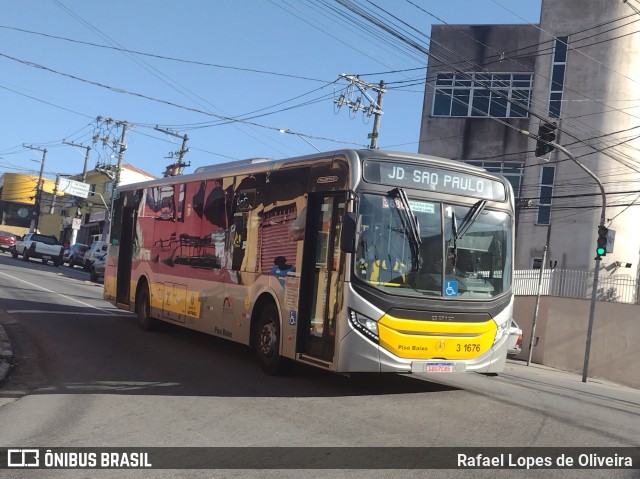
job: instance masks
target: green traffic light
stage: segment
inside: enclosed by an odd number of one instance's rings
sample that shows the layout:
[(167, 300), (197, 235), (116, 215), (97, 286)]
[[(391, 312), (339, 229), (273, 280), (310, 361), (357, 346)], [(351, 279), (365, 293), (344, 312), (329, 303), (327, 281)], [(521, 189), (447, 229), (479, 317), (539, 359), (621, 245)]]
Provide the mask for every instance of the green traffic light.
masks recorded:
[(602, 256), (606, 255), (606, 248), (604, 247), (597, 247), (596, 252), (598, 256)]

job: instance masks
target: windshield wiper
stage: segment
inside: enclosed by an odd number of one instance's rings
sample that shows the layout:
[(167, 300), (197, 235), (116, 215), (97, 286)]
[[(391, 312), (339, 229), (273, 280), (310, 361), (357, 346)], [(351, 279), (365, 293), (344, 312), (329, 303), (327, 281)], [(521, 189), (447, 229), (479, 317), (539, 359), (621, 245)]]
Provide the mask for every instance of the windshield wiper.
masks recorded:
[(460, 228), (458, 228), (457, 220), (455, 210), (452, 209), (452, 224), (451, 224), (453, 244), (452, 251), (452, 266), (455, 268), (457, 261), (457, 240), (462, 238), (477, 219), (482, 212), (486, 205), (486, 200), (478, 200), (469, 210), (462, 220)]
[(482, 212), (486, 205), (486, 200), (480, 200), (474, 204), (465, 216), (462, 221), (461, 227), (460, 228), (455, 235), (460, 240), (477, 219)]
[(395, 188), (387, 194), (393, 198), (397, 197), (400, 201), (403, 209), (396, 208), (399, 212), (403, 226), (408, 233), (412, 256), (412, 265), (414, 271), (418, 271), (420, 267), (420, 256), (419, 247), (422, 243), (419, 231), (419, 227), (417, 219), (413, 213), (406, 194), (402, 188)]
[[(455, 270), (455, 268), (457, 261), (457, 248), (458, 230), (457, 219), (455, 209), (451, 208), (451, 215), (452, 219), (451, 223), (452, 237), (453, 242), (452, 253), (452, 266)], [(445, 268), (442, 269), (445, 271)]]

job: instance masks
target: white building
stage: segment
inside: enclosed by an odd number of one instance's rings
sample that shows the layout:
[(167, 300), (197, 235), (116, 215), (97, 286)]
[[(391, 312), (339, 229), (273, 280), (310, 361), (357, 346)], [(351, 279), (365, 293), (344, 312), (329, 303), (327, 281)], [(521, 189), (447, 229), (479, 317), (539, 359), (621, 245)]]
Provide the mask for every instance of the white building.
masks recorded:
[(508, 97), (528, 106), (534, 114), (556, 120), (559, 127), (556, 140), (599, 177), (605, 187), (607, 204), (605, 225), (615, 231), (615, 248), (602, 259), (603, 274), (627, 274), (636, 279), (640, 271), (640, 72), (640, 14), (623, 0), (543, 0), (540, 24), (536, 25), (434, 25), (431, 34), (432, 38), (420, 138), (420, 152), (479, 164), (492, 171), (500, 171), (512, 181), (520, 206), (517, 217), (516, 268), (527, 269), (540, 266), (544, 246), (549, 233), (549, 260), (560, 269), (593, 270), (602, 201), (596, 182), (563, 153), (555, 150), (546, 161), (533, 155), (537, 143), (517, 130), (527, 130), (537, 134), (540, 119), (503, 98)]

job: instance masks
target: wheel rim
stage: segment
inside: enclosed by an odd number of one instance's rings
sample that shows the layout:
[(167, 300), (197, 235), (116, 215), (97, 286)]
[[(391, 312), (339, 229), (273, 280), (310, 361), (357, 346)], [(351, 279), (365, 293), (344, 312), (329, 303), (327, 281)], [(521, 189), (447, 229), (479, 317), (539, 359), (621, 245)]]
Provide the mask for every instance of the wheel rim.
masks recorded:
[(262, 355), (266, 357), (272, 356), (274, 352), (277, 339), (277, 333), (275, 325), (273, 321), (269, 321), (268, 323), (264, 324), (261, 330), (260, 334), (260, 338), (259, 349)]

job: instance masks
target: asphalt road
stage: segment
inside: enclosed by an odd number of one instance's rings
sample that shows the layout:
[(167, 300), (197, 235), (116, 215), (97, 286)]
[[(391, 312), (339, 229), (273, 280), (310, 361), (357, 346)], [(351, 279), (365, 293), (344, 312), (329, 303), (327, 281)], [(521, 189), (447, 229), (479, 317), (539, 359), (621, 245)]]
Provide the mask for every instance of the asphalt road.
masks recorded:
[[(0, 321), (12, 342), (15, 364), (0, 389), (0, 447), (215, 447), (366, 447), (561, 447), (640, 446), (640, 392), (607, 384), (584, 385), (551, 369), (527, 369), (519, 363), (510, 363), (504, 374), (494, 378), (478, 375), (446, 376), (357, 375), (346, 377), (298, 366), (282, 377), (264, 376), (251, 352), (243, 346), (168, 325), (155, 332), (140, 331), (133, 316), (102, 300), (102, 286), (91, 283), (83, 271), (17, 260), (0, 253)], [(618, 470), (408, 470), (266, 470), (152, 471), (91, 471), (45, 470), (20, 472), (0, 470), (0, 477), (464, 477), (639, 477), (638, 471)]]

